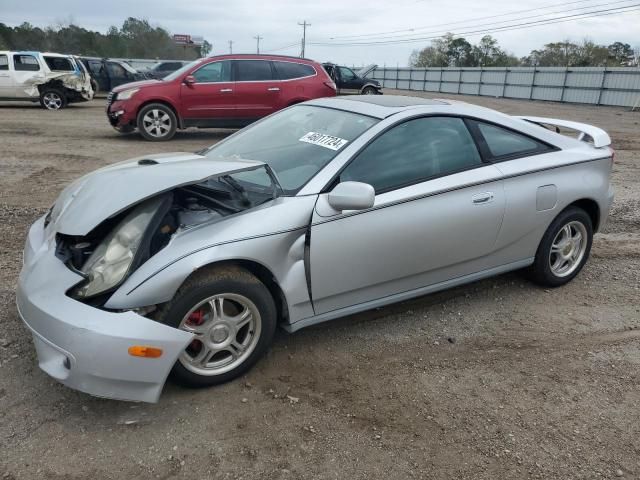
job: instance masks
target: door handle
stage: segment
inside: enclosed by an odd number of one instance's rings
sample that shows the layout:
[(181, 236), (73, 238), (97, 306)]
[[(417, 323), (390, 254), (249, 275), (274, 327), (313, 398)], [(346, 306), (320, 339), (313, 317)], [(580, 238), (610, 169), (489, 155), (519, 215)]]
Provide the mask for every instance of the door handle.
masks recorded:
[(280, 88), (276, 87), (275, 87), (268, 88), (268, 92), (269, 91), (277, 92), (280, 91)]
[(472, 196), (472, 203), (475, 204), (484, 204), (489, 203), (493, 200), (494, 196), (493, 192), (485, 192), (477, 194), (476, 194)]
[(223, 93), (228, 93), (233, 92), (233, 89), (227, 88), (225, 89), (221, 89), (220, 92)]

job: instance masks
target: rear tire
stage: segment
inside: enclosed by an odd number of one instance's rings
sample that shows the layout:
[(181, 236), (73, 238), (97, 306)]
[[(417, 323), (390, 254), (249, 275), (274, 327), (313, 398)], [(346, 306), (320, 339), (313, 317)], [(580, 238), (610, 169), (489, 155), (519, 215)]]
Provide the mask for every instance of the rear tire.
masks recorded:
[(171, 139), (175, 134), (177, 127), (177, 120), (176, 116), (171, 108), (164, 104), (158, 103), (152, 103), (142, 108), (138, 114), (137, 119), (137, 126), (140, 133), (146, 140), (153, 141), (166, 141)]
[(195, 334), (194, 339), (178, 358), (170, 374), (172, 380), (184, 386), (195, 388), (207, 387), (232, 380), (248, 371), (268, 349), (273, 338), (277, 319), (277, 312), (274, 300), (265, 285), (249, 272), (235, 265), (198, 272), (186, 281), (171, 301), (161, 307), (155, 315), (157, 321)]
[(593, 226), (590, 216), (582, 209), (575, 207), (569, 207), (560, 213), (549, 226), (542, 239), (537, 250), (534, 263), (530, 268), (530, 277), (534, 282), (546, 287), (558, 287), (571, 281), (581, 270), (588, 259), (593, 239)]
[(64, 93), (59, 89), (47, 87), (41, 91), (40, 96), (40, 103), (42, 107), (48, 110), (59, 110), (66, 107), (67, 103), (67, 99)]

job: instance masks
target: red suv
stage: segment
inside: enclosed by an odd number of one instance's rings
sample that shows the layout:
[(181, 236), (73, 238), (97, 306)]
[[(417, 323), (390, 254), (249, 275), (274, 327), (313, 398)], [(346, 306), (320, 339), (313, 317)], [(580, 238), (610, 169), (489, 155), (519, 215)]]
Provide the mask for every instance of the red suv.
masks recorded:
[(293, 57), (264, 55), (225, 55), (196, 60), (160, 80), (148, 80), (121, 85), (113, 89), (108, 96), (107, 113), (109, 121), (114, 128), (123, 133), (130, 133), (136, 128), (145, 139), (155, 141), (169, 140), (178, 128), (197, 127), (242, 127), (260, 118), (293, 104), (316, 98), (336, 95), (336, 85), (319, 63), (310, 60)]

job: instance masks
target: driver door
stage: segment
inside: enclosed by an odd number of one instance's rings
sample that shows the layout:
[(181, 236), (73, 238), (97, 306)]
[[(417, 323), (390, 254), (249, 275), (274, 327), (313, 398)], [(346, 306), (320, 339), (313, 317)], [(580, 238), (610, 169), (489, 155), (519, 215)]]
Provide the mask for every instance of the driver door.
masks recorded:
[(215, 126), (216, 122), (225, 122), (233, 119), (237, 116), (235, 82), (231, 81), (231, 60), (226, 60), (205, 64), (190, 74), (196, 82), (189, 84), (181, 83), (181, 114), (188, 124), (199, 126)]
[(340, 90), (339, 94), (359, 94), (362, 87), (363, 83), (362, 79), (357, 76), (352, 70), (346, 67), (340, 66), (339, 68), (341, 79)]
[(372, 185), (376, 191), (375, 205), (370, 209), (336, 213), (327, 208), (328, 193), (320, 196), (313, 214), (310, 243), (310, 264), (311, 286), (315, 313), (320, 314), (406, 292), (483, 270), (494, 265), (491, 256), (505, 211), (505, 196), (501, 174), (497, 168), (482, 161), (474, 142), (462, 119), (450, 117), (426, 117), (406, 121), (388, 130), (371, 143), (342, 170), (338, 181), (358, 181)]

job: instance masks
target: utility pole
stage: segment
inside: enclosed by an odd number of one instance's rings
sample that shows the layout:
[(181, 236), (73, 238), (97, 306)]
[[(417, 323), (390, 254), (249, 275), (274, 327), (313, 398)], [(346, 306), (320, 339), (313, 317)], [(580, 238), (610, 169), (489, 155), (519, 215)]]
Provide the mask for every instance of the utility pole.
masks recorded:
[(258, 36), (252, 37), (257, 40), (257, 54), (261, 53), (260, 52), (260, 40), (261, 40), (265, 37), (261, 37), (260, 35), (256, 35)]
[(232, 47), (234, 42), (231, 40), (228, 41), (229, 47), (229, 53), (231, 54), (233, 53), (233, 49)]
[(304, 20), (302, 24), (298, 22), (298, 25), (303, 27), (303, 33), (301, 49), (301, 57), (305, 57), (306, 36), (306, 28), (310, 26), (311, 26), (311, 24), (306, 22), (306, 20)]

